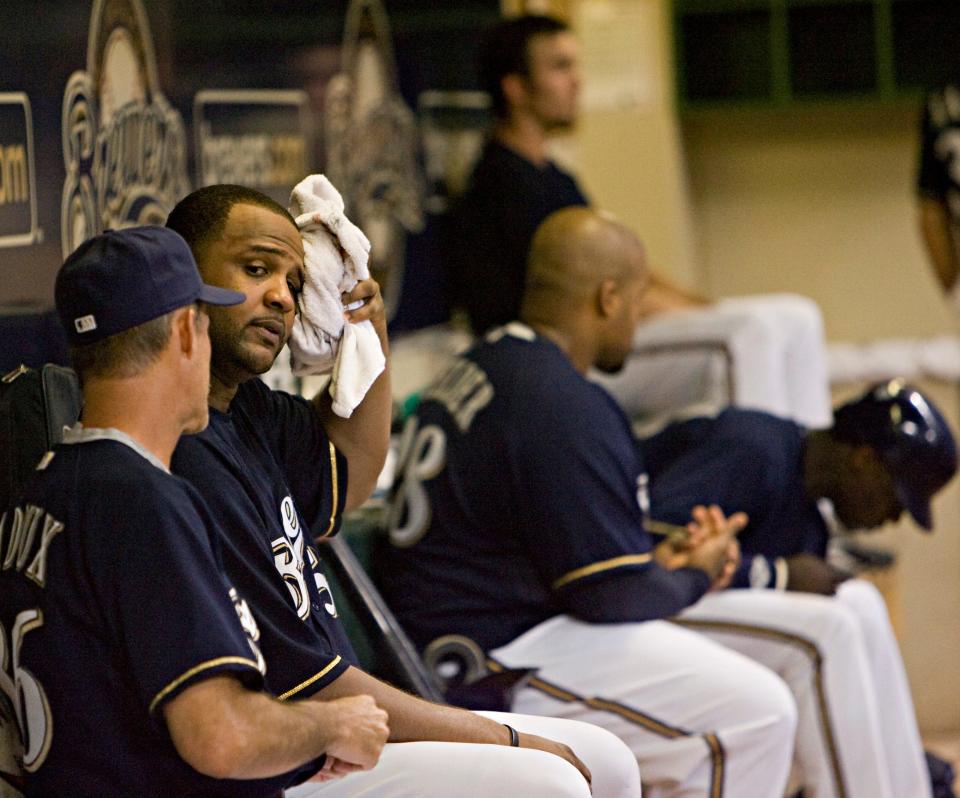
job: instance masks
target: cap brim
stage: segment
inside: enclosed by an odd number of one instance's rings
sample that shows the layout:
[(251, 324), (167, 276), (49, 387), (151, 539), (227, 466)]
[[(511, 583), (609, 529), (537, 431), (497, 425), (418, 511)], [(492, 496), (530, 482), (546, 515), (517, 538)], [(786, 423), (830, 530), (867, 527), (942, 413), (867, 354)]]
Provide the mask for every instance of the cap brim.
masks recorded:
[(223, 306), (228, 306), (240, 304), (246, 300), (245, 294), (238, 292), (209, 285), (203, 284), (196, 300), (209, 304)]
[(907, 486), (901, 482), (896, 484), (896, 493), (901, 503), (915, 521), (924, 531), (928, 532), (932, 531), (932, 511), (929, 497), (918, 495)]

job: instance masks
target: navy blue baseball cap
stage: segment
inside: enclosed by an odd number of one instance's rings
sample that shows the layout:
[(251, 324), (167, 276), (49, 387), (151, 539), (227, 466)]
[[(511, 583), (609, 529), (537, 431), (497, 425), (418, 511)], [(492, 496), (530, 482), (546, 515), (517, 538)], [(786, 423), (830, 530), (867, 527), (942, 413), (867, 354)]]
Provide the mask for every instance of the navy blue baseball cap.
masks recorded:
[(958, 464), (955, 440), (948, 424), (936, 406), (922, 393), (901, 380), (897, 379), (874, 385), (860, 398), (843, 405), (835, 410), (833, 433), (837, 439), (856, 445), (865, 444), (875, 448), (892, 477), (899, 501), (921, 527), (929, 531), (932, 527), (931, 499), (956, 473)]
[(56, 308), (71, 345), (79, 345), (100, 340), (150, 321), (176, 309), (198, 301), (223, 306), (239, 304), (245, 300), (245, 294), (203, 284), (190, 247), (179, 234), (170, 229), (157, 226), (145, 226), (116, 230), (109, 230), (82, 243), (65, 261), (56, 278), (55, 297)]

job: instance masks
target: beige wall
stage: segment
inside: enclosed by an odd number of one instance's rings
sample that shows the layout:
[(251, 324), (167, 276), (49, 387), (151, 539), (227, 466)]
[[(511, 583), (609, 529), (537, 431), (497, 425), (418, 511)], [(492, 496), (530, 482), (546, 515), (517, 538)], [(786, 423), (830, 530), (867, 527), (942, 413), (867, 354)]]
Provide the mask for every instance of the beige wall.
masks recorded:
[(917, 108), (911, 103), (885, 107), (864, 105), (818, 106), (803, 111), (721, 112), (678, 118), (675, 108), (671, 3), (667, 0), (575, 0), (569, 4), (572, 21), (584, 44), (585, 99), (589, 100), (591, 82), (608, 79), (611, 63), (601, 61), (604, 32), (595, 22), (598, 9), (607, 9), (613, 27), (629, 17), (637, 49), (650, 54), (642, 64), (652, 86), (638, 102), (617, 108), (588, 104), (574, 139), (561, 144), (560, 155), (567, 155), (595, 204), (619, 214), (645, 238), (653, 264), (712, 297), (790, 290), (811, 296), (822, 306), (829, 339), (862, 341), (882, 337), (927, 336), (956, 330), (940, 298), (916, 232), (912, 186), (916, 155)]
[[(582, 41), (584, 53), (584, 114), (571, 148), (576, 173), (595, 204), (620, 216), (640, 234), (647, 246), (650, 262), (690, 286), (700, 282), (694, 257), (692, 229), (678, 122), (673, 109), (672, 54), (669, 1), (663, 0), (580, 0), (571, 3), (571, 19)], [(644, 86), (620, 105), (608, 97), (595, 97), (599, 82), (605, 90), (616, 86), (618, 59), (622, 57), (623, 73), (638, 72)], [(623, 18), (637, 24), (625, 34), (620, 28)], [(601, 22), (605, 13), (610, 21), (606, 29)], [(612, 52), (608, 45), (624, 44)]]
[(955, 330), (926, 263), (916, 229), (913, 186), (916, 156), (917, 108), (911, 104), (895, 107), (818, 107), (805, 111), (710, 114), (684, 120), (683, 139), (689, 166), (691, 198), (699, 265), (708, 291), (715, 296), (787, 290), (809, 295), (822, 306), (829, 339), (862, 341), (885, 337), (924, 336)]

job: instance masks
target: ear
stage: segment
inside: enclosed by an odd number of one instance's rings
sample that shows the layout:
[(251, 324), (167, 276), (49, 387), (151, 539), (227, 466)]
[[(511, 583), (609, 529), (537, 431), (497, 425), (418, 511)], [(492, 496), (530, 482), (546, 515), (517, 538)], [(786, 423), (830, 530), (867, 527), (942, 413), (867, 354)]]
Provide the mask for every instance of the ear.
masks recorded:
[(610, 277), (601, 281), (597, 289), (597, 308), (599, 315), (603, 318), (609, 318), (618, 315), (623, 302), (623, 297), (617, 282)]
[(198, 331), (197, 326), (197, 309), (192, 306), (177, 309), (173, 318), (171, 335), (175, 337), (179, 351), (188, 359), (192, 357), (196, 351)]
[(516, 107), (522, 105), (527, 96), (528, 92), (525, 78), (521, 75), (517, 73), (510, 73), (501, 78), (501, 89), (507, 101), (509, 107)]

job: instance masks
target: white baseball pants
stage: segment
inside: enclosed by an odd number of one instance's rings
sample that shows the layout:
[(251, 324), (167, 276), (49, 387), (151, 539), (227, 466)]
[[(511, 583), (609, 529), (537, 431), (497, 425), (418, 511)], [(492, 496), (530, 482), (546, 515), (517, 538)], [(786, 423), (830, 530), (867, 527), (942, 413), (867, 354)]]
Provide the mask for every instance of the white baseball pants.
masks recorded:
[(723, 299), (705, 307), (658, 314), (637, 327), (632, 345), (636, 351), (617, 375), (590, 375), (613, 395), (629, 416), (660, 420), (660, 425), (693, 412), (705, 416), (729, 404), (768, 412), (816, 429), (833, 423), (822, 316), (816, 302), (794, 294), (769, 294)]
[(677, 621), (769, 667), (786, 681), (796, 699), (799, 715), (794, 775), (809, 798), (930, 798), (931, 789), (912, 702), (902, 662), (882, 598), (872, 585), (860, 579), (843, 583), (836, 597), (757, 590), (732, 590), (710, 594), (682, 613)]
[[(350, 798), (366, 796), (381, 798), (489, 798), (496, 796), (520, 796), (532, 798), (590, 798), (590, 789), (581, 774), (569, 763), (557, 756), (543, 751), (494, 745), (434, 742), (388, 743), (376, 767), (332, 782), (303, 784), (286, 792), (287, 798)], [(592, 798), (641, 798), (640, 776), (636, 761), (629, 749), (611, 733), (590, 724), (509, 713), (479, 712), (485, 716), (520, 730), (567, 744), (592, 772)]]
[(492, 666), (540, 668), (537, 677), (519, 693), (515, 706), (518, 711), (586, 721), (601, 725), (621, 738), (637, 756), (646, 796), (657, 798), (783, 798), (788, 778), (796, 723), (796, 706), (785, 684), (772, 671), (702, 636), (663, 621), (617, 624), (589, 624), (558, 615), (491, 653)]

